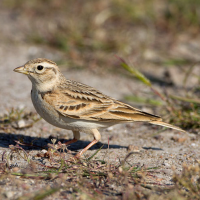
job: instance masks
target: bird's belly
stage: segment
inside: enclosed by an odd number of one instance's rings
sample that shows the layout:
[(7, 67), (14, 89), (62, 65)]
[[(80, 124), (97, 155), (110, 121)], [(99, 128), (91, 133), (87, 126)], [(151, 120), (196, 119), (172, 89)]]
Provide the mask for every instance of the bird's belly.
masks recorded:
[(85, 132), (90, 132), (91, 129), (98, 129), (110, 126), (109, 124), (95, 122), (78, 119), (74, 119), (64, 116), (60, 114), (50, 105), (43, 100), (40, 94), (37, 94), (37, 92), (32, 91), (31, 96), (32, 101), (35, 108), (39, 115), (45, 120), (49, 123), (57, 127), (65, 129), (82, 131)]

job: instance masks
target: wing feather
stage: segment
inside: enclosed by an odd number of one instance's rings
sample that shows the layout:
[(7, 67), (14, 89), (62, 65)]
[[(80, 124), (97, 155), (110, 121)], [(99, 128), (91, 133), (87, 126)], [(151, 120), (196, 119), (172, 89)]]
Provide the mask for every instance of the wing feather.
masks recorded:
[(79, 119), (102, 122), (107, 122), (116, 121), (116, 123), (128, 121), (146, 121), (161, 120), (161, 118), (157, 116), (147, 113), (141, 111), (121, 102), (104, 95), (98, 91), (92, 88), (92, 89), (85, 91), (84, 89), (80, 90), (76, 89), (70, 89), (72, 90), (62, 88), (56, 92), (48, 93), (44, 94), (43, 97), (50, 105), (54, 107), (54, 109), (62, 115), (70, 118)]

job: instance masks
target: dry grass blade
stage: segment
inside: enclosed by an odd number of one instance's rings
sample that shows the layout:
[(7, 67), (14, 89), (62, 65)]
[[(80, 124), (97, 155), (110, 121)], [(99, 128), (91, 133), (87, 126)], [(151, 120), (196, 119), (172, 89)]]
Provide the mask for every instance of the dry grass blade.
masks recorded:
[(163, 102), (158, 100), (147, 98), (130, 95), (128, 95), (126, 96), (125, 97), (126, 100), (134, 102), (139, 104), (140, 105), (146, 105), (159, 106), (163, 105)]
[(152, 85), (149, 79), (147, 78), (141, 73), (136, 69), (132, 67), (131, 67), (126, 63), (124, 59), (118, 56), (116, 56), (121, 62), (122, 67), (128, 71), (138, 79), (144, 83), (146, 85), (151, 87)]
[(104, 145), (102, 145), (95, 153), (88, 158), (87, 159), (88, 161), (92, 159), (93, 157), (94, 159), (94, 155), (95, 157), (101, 149), (102, 149)]
[[(181, 97), (176, 95), (169, 95), (165, 94), (165, 95), (161, 93), (153, 87), (151, 82), (143, 75), (135, 69), (134, 68), (129, 66), (122, 58), (118, 57), (122, 63), (121, 62), (122, 67), (123, 67), (137, 78), (143, 83), (148, 86), (149, 86), (152, 91), (165, 102), (165, 107), (163, 108), (167, 109), (170, 114), (170, 122), (176, 124), (184, 129), (187, 128), (187, 129), (191, 128), (193, 129), (198, 128), (200, 127), (199, 122), (200, 115), (199, 110), (197, 104), (200, 104), (200, 101), (196, 98)], [(183, 103), (178, 103), (174, 101), (176, 100), (180, 101)], [(191, 105), (186, 106), (185, 107), (185, 103), (189, 103)]]
[(32, 174), (18, 173), (11, 173), (11, 175), (18, 176), (23, 177), (21, 178), (32, 179), (50, 179), (51, 178), (50, 174)]
[(116, 56), (121, 62), (121, 66), (133, 75), (139, 80), (146, 85), (150, 87), (152, 91), (164, 101), (167, 103), (170, 103), (167, 100), (167, 98), (157, 90), (153, 87), (151, 81), (140, 72), (136, 69), (134, 67), (130, 67), (123, 58)]
[(170, 95), (170, 98), (181, 101), (190, 103), (199, 104), (200, 104), (200, 100), (198, 99), (194, 99), (183, 97), (172, 95)]

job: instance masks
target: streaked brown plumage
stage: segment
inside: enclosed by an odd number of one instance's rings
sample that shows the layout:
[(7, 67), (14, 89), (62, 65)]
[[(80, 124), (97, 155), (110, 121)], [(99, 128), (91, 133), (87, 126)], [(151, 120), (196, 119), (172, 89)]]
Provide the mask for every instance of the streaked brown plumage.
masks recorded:
[(100, 140), (101, 136), (98, 130), (105, 127), (111, 126), (115, 124), (120, 123), (139, 121), (144, 121), (149, 123), (168, 127), (181, 131), (184, 131), (178, 127), (162, 122), (162, 119), (158, 116), (144, 112), (101, 93), (101, 92), (87, 85), (70, 80), (68, 80), (62, 75), (57, 66), (53, 61), (43, 58), (39, 58), (27, 62), (24, 66), (16, 68), (14, 71), (26, 74), (32, 83), (32, 94), (31, 92), (32, 101), (38, 113), (48, 122), (58, 127), (72, 130), (74, 134), (74, 139), (67, 144), (80, 140), (80, 131), (89, 132), (94, 135), (94, 140), (84, 149), (75, 156), (80, 157), (85, 151)]

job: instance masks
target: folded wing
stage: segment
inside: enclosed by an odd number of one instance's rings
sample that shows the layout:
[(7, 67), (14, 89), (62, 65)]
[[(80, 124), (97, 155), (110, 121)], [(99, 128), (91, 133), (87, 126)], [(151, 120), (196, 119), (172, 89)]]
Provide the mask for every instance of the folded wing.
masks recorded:
[(65, 88), (59, 91), (45, 94), (43, 97), (50, 105), (54, 107), (54, 109), (62, 115), (70, 118), (88, 120), (92, 121), (105, 122), (111, 122), (113, 121), (117, 123), (121, 122), (130, 121), (146, 121), (148, 122), (156, 120), (161, 121), (161, 118), (155, 115), (150, 114), (139, 110), (121, 102), (104, 95), (95, 89), (91, 91), (87, 89), (80, 90), (74, 89), (75, 90)]

